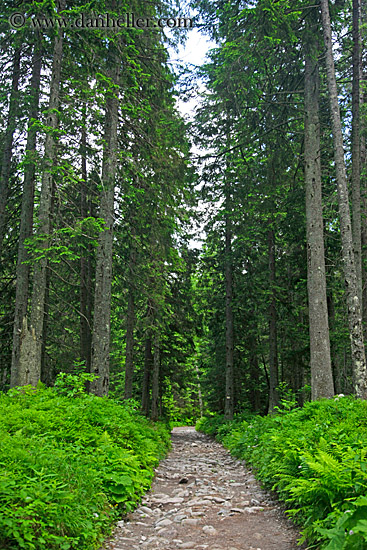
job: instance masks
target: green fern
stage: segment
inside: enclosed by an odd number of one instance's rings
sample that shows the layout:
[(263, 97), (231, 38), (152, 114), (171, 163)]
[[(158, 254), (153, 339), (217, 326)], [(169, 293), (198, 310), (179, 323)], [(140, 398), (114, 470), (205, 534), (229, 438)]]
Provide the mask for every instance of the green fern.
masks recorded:
[[(226, 425), (218, 436), (235, 455), (246, 460), (254, 468), (257, 476), (266, 487), (276, 489), (280, 498), (289, 504), (288, 514), (296, 519), (303, 527), (302, 540), (328, 550), (367, 550), (366, 532), (367, 509), (362, 499), (367, 492), (367, 402), (348, 397), (335, 400), (322, 400), (306, 404), (303, 408), (279, 415), (253, 418), (242, 426), (236, 422)], [(215, 416), (210, 419), (211, 427), (219, 423)]]

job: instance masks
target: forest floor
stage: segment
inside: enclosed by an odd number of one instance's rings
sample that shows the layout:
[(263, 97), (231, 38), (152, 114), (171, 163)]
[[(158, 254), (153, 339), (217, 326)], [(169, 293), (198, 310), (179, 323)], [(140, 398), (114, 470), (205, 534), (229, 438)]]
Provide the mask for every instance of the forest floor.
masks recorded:
[(208, 436), (197, 432), (193, 427), (179, 427), (172, 430), (172, 450), (156, 469), (156, 475), (151, 489), (145, 496), (141, 505), (125, 519), (119, 522), (112, 537), (104, 546), (104, 550), (141, 550), (146, 549), (173, 550), (177, 549), (200, 550), (294, 550), (301, 548), (296, 544), (300, 534), (285, 516), (280, 506), (269, 493), (263, 491), (250, 470), (246, 469), (242, 462), (232, 458), (227, 450)]

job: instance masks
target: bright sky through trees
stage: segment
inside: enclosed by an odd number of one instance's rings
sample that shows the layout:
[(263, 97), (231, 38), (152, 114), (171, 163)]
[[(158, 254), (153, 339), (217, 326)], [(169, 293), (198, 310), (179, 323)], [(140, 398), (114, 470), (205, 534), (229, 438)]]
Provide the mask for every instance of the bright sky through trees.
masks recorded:
[[(200, 29), (193, 27), (195, 28), (187, 30), (187, 40), (185, 44), (179, 46), (179, 50), (177, 53), (170, 48), (170, 62), (175, 68), (175, 65), (184, 63), (193, 66), (200, 66), (204, 63), (206, 55), (210, 48), (215, 47), (215, 43), (198, 30)], [(195, 109), (198, 103), (198, 98), (196, 95), (186, 103), (180, 99), (178, 103), (180, 112), (186, 117), (187, 116), (192, 117)]]

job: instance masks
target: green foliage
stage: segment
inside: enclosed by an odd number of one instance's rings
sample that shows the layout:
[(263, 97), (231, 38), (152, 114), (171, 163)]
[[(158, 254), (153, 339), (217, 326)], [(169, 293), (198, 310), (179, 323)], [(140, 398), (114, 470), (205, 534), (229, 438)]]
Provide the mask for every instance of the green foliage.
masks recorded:
[(338, 518), (335, 527), (326, 529), (319, 527), (317, 529), (319, 533), (329, 539), (329, 543), (325, 546), (325, 550), (362, 550), (366, 547), (365, 543), (367, 539), (367, 499), (364, 495), (356, 499), (349, 508), (353, 508), (347, 510), (341, 515), (336, 513), (330, 515)]
[[(98, 234), (104, 230), (105, 222), (102, 218), (96, 218), (89, 217), (75, 222), (75, 227), (65, 227), (54, 230), (51, 236), (39, 234), (35, 235), (26, 239), (25, 245), (32, 258), (26, 262), (32, 263), (45, 258), (50, 262), (54, 264), (59, 264), (63, 259), (68, 260), (76, 260), (80, 258), (88, 247), (96, 247), (98, 243)], [(44, 244), (45, 239), (49, 239), (49, 244), (46, 248)]]
[(96, 375), (88, 373), (73, 374), (69, 374), (62, 372), (58, 374), (54, 384), (54, 388), (56, 392), (60, 395), (64, 395), (68, 397), (81, 397), (82, 395), (86, 395), (86, 383), (91, 382), (97, 378), (99, 378)]
[(214, 436), (227, 446), (235, 456), (245, 460), (255, 468), (258, 477), (266, 487), (277, 491), (280, 499), (293, 507), (287, 512), (303, 526), (303, 540), (318, 544), (320, 549), (335, 550), (345, 549), (354, 550), (366, 548), (367, 538), (367, 500), (365, 496), (367, 488), (367, 403), (350, 397), (338, 396), (331, 400), (324, 400), (308, 403), (303, 408), (288, 411), (283, 407), (282, 414), (264, 417), (258, 416), (244, 420), (224, 423), (224, 418), (218, 416), (204, 419), (197, 424), (197, 429)]
[[(277, 389), (279, 397), (279, 401), (280, 405), (274, 407), (278, 414), (282, 414), (294, 409), (297, 407), (297, 401), (295, 393), (292, 390), (286, 383), (283, 382), (278, 385)], [(304, 390), (302, 388), (300, 391)]]
[(214, 437), (219, 441), (223, 442), (224, 439), (229, 435), (232, 437), (235, 432), (240, 430), (246, 428), (250, 419), (256, 416), (248, 412), (242, 412), (244, 413), (234, 415), (234, 418), (231, 422), (225, 419), (224, 415), (214, 415), (201, 418), (196, 424), (196, 429)]
[(0, 395), (0, 461), (2, 468), (0, 476), (0, 547), (9, 549), (48, 550), (89, 549), (98, 548), (117, 516), (132, 510), (145, 490), (149, 488), (153, 475), (153, 469), (169, 447), (169, 434), (164, 424), (153, 425), (138, 414), (130, 404), (126, 407), (111, 400), (84, 394), (84, 383), (88, 376), (62, 375), (58, 378), (55, 389), (25, 387)]

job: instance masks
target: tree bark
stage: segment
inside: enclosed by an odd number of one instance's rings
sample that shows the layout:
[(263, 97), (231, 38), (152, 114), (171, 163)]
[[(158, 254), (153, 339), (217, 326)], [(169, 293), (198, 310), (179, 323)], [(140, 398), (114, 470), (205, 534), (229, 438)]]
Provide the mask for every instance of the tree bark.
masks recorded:
[(204, 412), (202, 395), (201, 388), (200, 377), (199, 368), (196, 362), (195, 367), (197, 382), (198, 394), (198, 398), (200, 414), (200, 418), (204, 417), (203, 416), (203, 412)]
[[(360, 127), (360, 156), (361, 178), (361, 202), (362, 206), (361, 221), (362, 228), (361, 232), (362, 264), (362, 317), (364, 333), (364, 341), (367, 342), (367, 168), (366, 164), (367, 160), (366, 149), (366, 124), (365, 117), (359, 117)], [(365, 65), (366, 61), (365, 52), (360, 63), (360, 107), (362, 104), (364, 109), (367, 102), (366, 87), (367, 82)], [(366, 43), (367, 1), (361, 0), (361, 8), (360, 12), (361, 18), (361, 53), (366, 51)]]
[(16, 119), (18, 104), (18, 97), (20, 74), (21, 48), (17, 48), (14, 53), (11, 90), (9, 104), (9, 108), (5, 133), (0, 176), (0, 258), (1, 260), (4, 239), (6, 230), (6, 210), (9, 192), (9, 180), (13, 147), (13, 139), (16, 126)]
[(331, 29), (328, 0), (321, 0), (321, 8), (326, 58), (327, 77), (334, 144), (334, 153), (339, 211), (343, 264), (346, 289), (346, 299), (348, 311), (348, 318), (354, 379), (354, 389), (357, 397), (367, 399), (367, 376), (360, 303), (358, 296), (357, 280), (355, 267), (352, 235), (344, 154), (343, 141), (334, 64), (332, 49)]
[(159, 408), (159, 385), (160, 363), (160, 351), (159, 338), (158, 327), (155, 327), (154, 344), (154, 357), (153, 362), (152, 385), (152, 392), (151, 415), (151, 420), (156, 421), (158, 420)]
[(225, 418), (229, 420), (233, 419), (234, 409), (234, 340), (233, 303), (233, 284), (232, 261), (232, 241), (230, 213), (229, 189), (226, 189), (226, 207), (227, 213), (225, 219), (225, 305), (226, 327), (226, 370), (225, 403), (224, 412)]
[[(54, 132), (58, 126), (57, 112), (59, 105), (59, 95), (63, 46), (63, 38), (61, 30), (57, 37), (55, 38), (48, 114), (47, 115), (47, 125), (49, 129), (46, 137), (39, 211), (39, 221), (38, 234), (44, 238), (40, 245), (43, 249), (47, 248), (52, 225), (51, 217), (52, 203), (53, 179), (53, 171), (56, 152)], [(33, 281), (32, 304), (29, 330), (27, 326), (27, 320), (24, 324), (24, 337), (21, 342), (21, 348), (19, 366), (19, 385), (31, 384), (36, 385), (40, 379), (46, 293), (47, 289), (47, 260), (45, 256), (35, 264)]]
[(250, 351), (250, 374), (252, 381), (252, 388), (250, 396), (251, 403), (253, 408), (254, 412), (260, 413), (261, 407), (261, 403), (259, 385), (259, 366), (257, 352), (256, 347), (256, 343), (253, 338), (253, 346)]
[[(341, 358), (336, 345), (335, 339), (331, 339), (330, 347), (333, 376), (335, 392), (337, 394), (341, 393), (345, 393), (344, 389), (342, 385), (343, 377), (343, 368)], [(328, 295), (328, 307), (329, 323), (331, 334), (335, 333), (336, 329), (335, 306), (334, 302), (334, 298), (331, 290), (329, 290)]]
[[(125, 385), (124, 398), (128, 399), (132, 397), (134, 366), (134, 359), (133, 355), (134, 349), (134, 338), (135, 316), (134, 291), (132, 280), (130, 280), (130, 285), (128, 293), (128, 307), (127, 316), (126, 339), (126, 349), (125, 372)], [(131, 269), (130, 277), (132, 278), (133, 274)], [(134, 263), (133, 257), (130, 262)]]
[(100, 233), (97, 251), (96, 274), (92, 344), (91, 373), (99, 377), (91, 383), (90, 392), (100, 396), (108, 395), (109, 383), (110, 323), (111, 307), (112, 260), (113, 246), (114, 195), (117, 156), (118, 98), (118, 88), (120, 71), (119, 60), (115, 58), (114, 65), (115, 69), (112, 78), (112, 84), (107, 96), (104, 141), (104, 153), (102, 167), (102, 182), (103, 188), (101, 194), (100, 215), (105, 221), (105, 230)]
[(268, 244), (269, 266), (270, 301), (269, 306), (269, 398), (268, 413), (270, 414), (274, 411), (274, 407), (278, 405), (279, 401), (277, 388), (279, 383), (278, 362), (277, 339), (277, 320), (276, 305), (275, 288), (276, 276), (275, 253), (275, 237), (274, 230), (271, 228), (268, 232)]
[(311, 47), (305, 61), (305, 139), (304, 148), (306, 195), (307, 245), (307, 281), (309, 316), (310, 350), (311, 378), (311, 400), (316, 400), (322, 397), (331, 398), (334, 394), (334, 389), (331, 362), (326, 287), (323, 227), (320, 146), (319, 103), (319, 78), (316, 48)]
[[(367, 159), (364, 132), (362, 132), (362, 137), (360, 147), (360, 159), (363, 170), (361, 176), (361, 185), (363, 189), (362, 196), (361, 235), (362, 261), (362, 316), (364, 336), (364, 341), (367, 342), (367, 199), (366, 195), (367, 191), (366, 179), (366, 165)], [(363, 121), (362, 124), (364, 126)]]
[[(45, 297), (44, 310), (43, 331), (42, 338), (41, 361), (41, 375), (40, 380), (47, 386), (51, 386), (54, 381), (53, 374), (55, 373), (51, 372), (50, 365), (47, 359), (46, 345), (48, 336), (49, 326), (49, 306), (50, 284), (50, 271), (47, 265), (46, 274), (46, 282)], [(55, 190), (53, 188), (52, 199), (52, 203), (54, 203)], [(53, 214), (53, 206), (52, 208), (52, 216)]]
[(30, 86), (30, 105), (29, 118), (26, 147), (26, 167), (24, 175), (18, 250), (16, 273), (16, 291), (13, 336), (11, 375), (11, 387), (18, 385), (18, 373), (19, 365), (21, 340), (24, 335), (22, 332), (23, 320), (27, 314), (29, 287), (30, 268), (29, 264), (24, 263), (28, 258), (28, 254), (24, 244), (26, 239), (31, 236), (33, 223), (35, 176), (35, 161), (37, 130), (34, 121), (38, 118), (39, 110), (40, 81), (42, 58), (40, 44), (36, 44), (33, 55), (32, 64), (32, 74)]
[(362, 259), (361, 236), (361, 200), (360, 177), (360, 170), (361, 166), (360, 161), (360, 42), (359, 19), (359, 0), (353, 0), (353, 72), (352, 95), (352, 175), (351, 179), (352, 197), (352, 223), (353, 245), (357, 283), (357, 291), (361, 309), (362, 309)]
[(149, 416), (150, 402), (150, 381), (153, 362), (152, 347), (152, 343), (151, 338), (152, 337), (148, 336), (145, 341), (145, 346), (144, 369), (142, 388), (142, 411), (145, 416)]
[[(84, 361), (86, 372), (90, 372), (91, 360), (91, 326), (92, 322), (91, 313), (91, 275), (90, 256), (92, 253), (91, 247), (88, 247), (87, 256), (82, 255), (80, 259), (80, 310), (81, 314), (80, 321), (80, 346), (81, 360)], [(82, 220), (88, 216), (87, 189), (87, 143), (86, 120), (86, 114), (84, 117), (84, 123), (81, 134), (81, 176), (82, 174), (80, 201), (80, 211)]]

